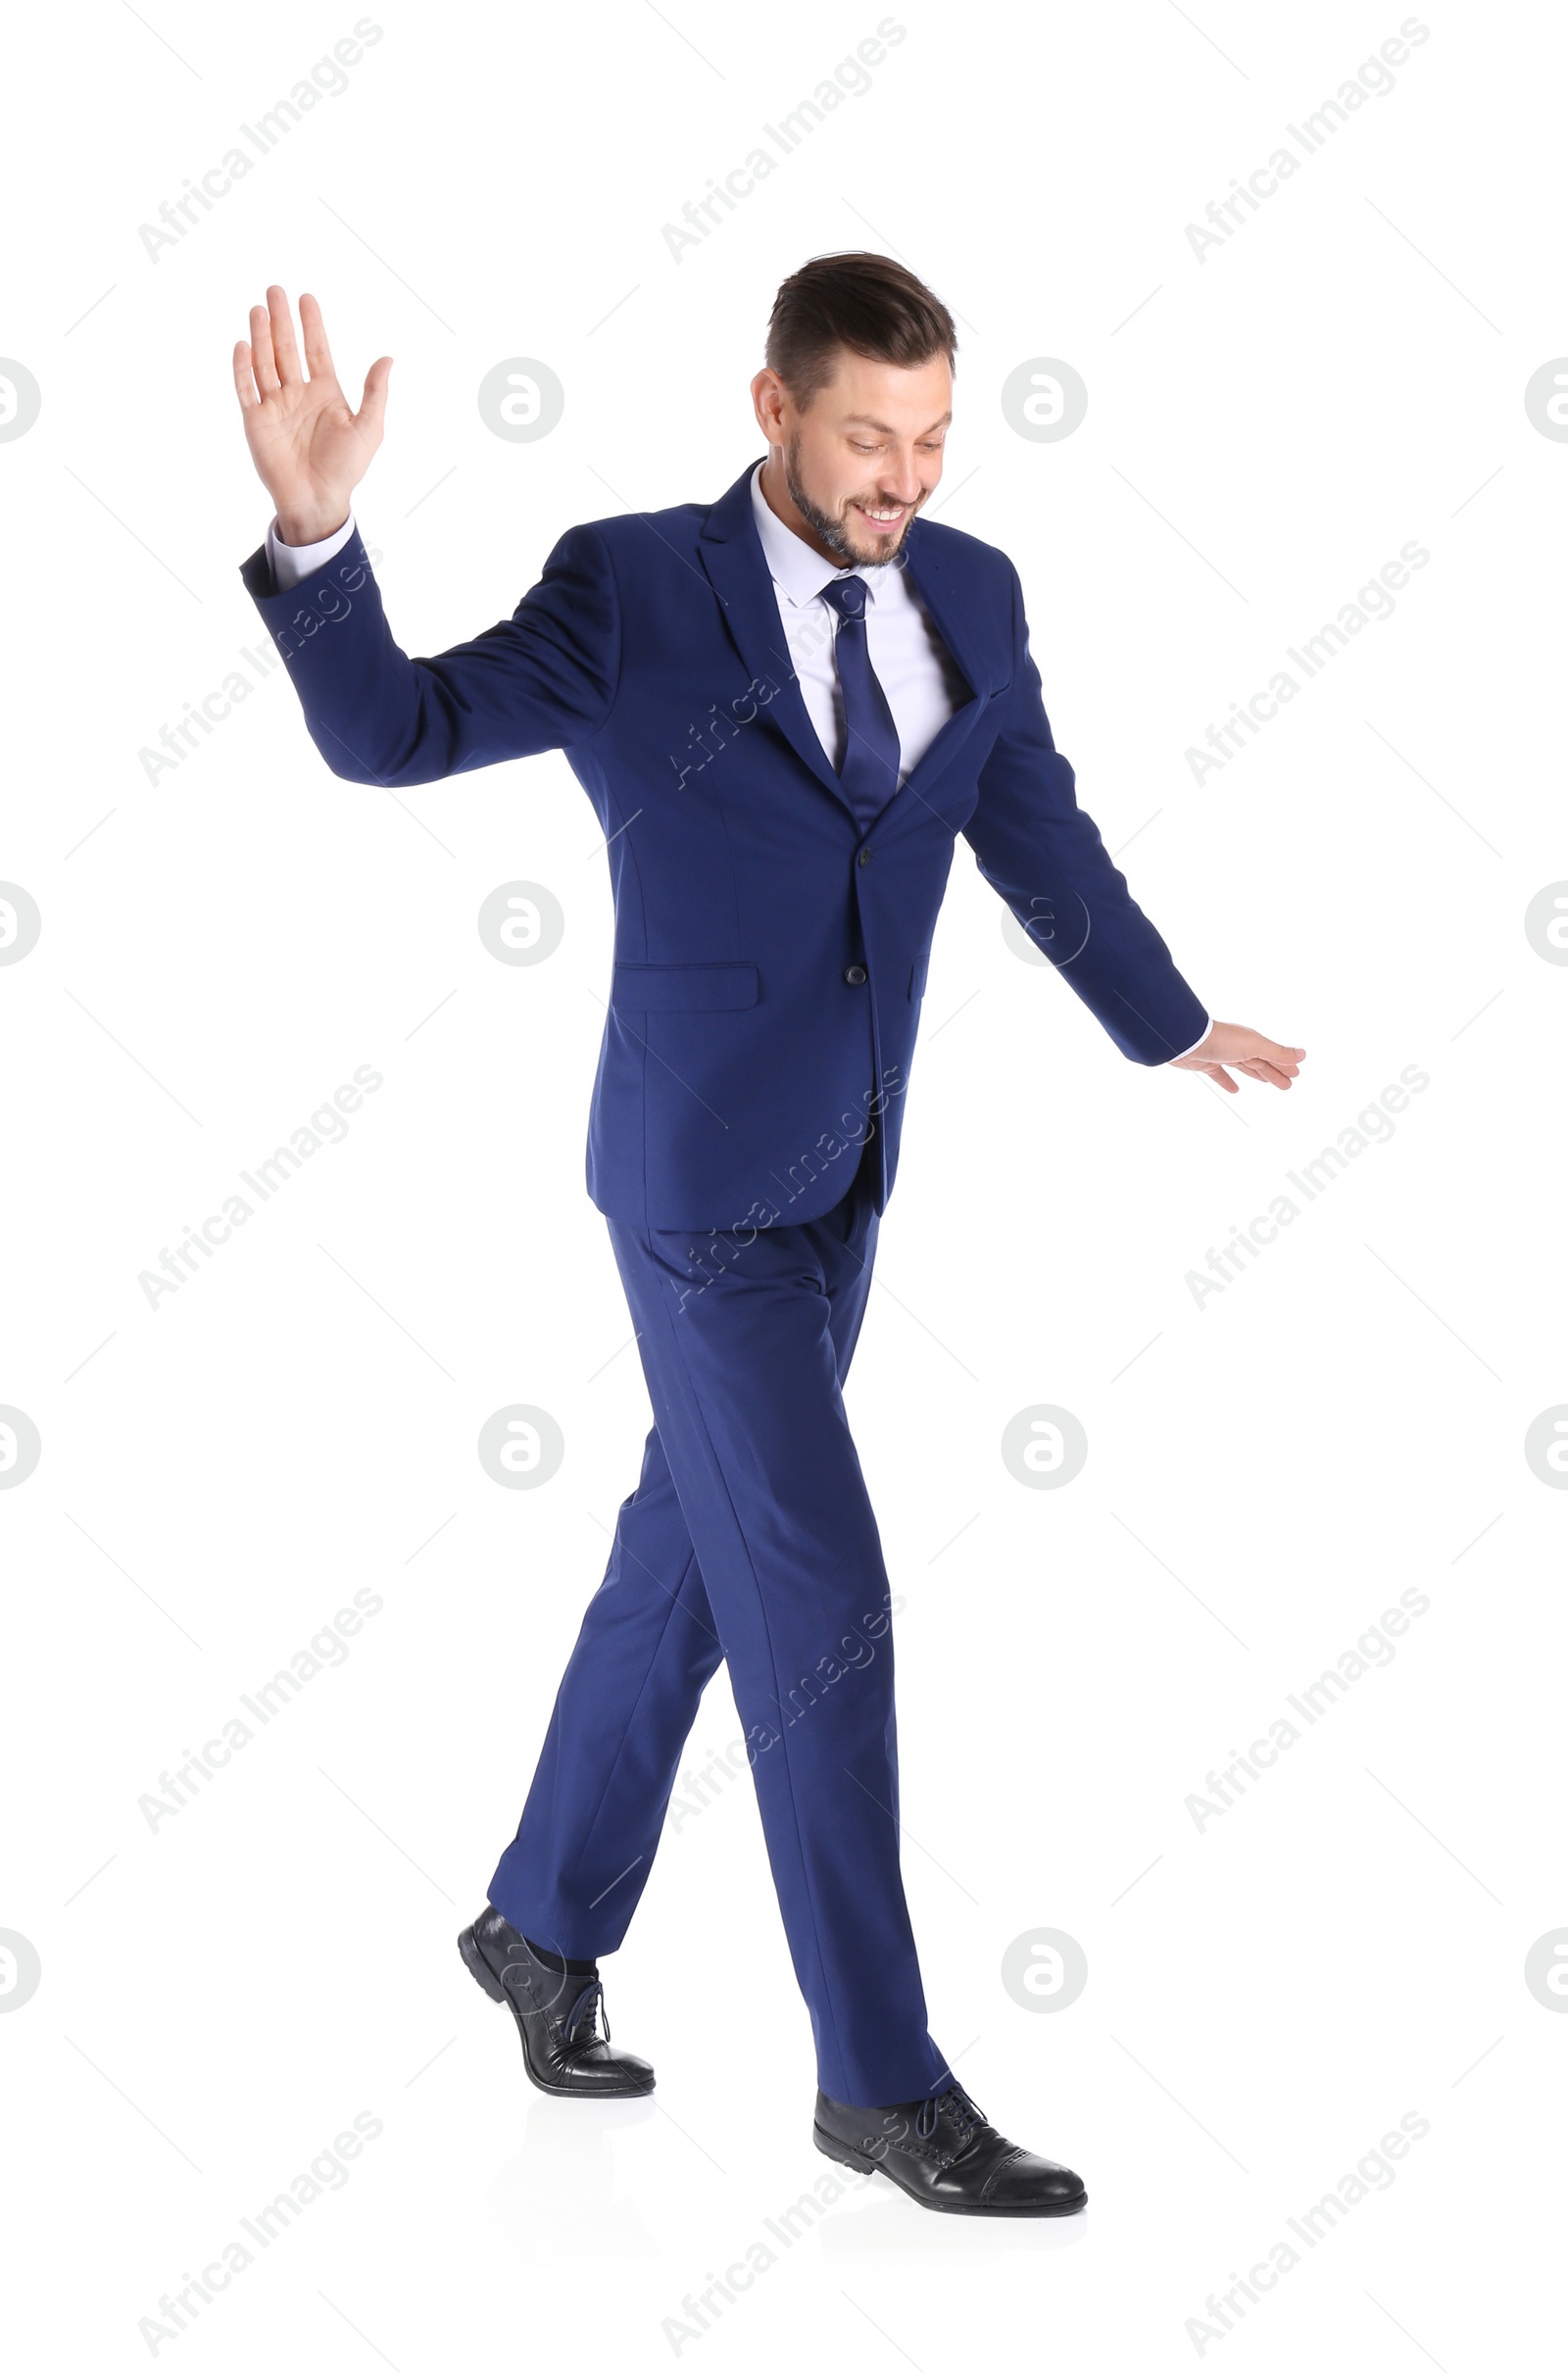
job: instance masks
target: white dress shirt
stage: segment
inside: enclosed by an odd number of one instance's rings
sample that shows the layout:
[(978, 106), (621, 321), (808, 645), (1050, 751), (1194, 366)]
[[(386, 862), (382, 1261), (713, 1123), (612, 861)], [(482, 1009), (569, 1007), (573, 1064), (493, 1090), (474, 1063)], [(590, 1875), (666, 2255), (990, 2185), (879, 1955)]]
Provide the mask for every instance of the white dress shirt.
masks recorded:
[(760, 463), (750, 485), (753, 512), (772, 580), (789, 652), (810, 722), (835, 772), (841, 771), (847, 736), (834, 646), (842, 618), (821, 597), (824, 586), (855, 574), (865, 583), (866, 655), (888, 702), (900, 745), (900, 787), (920, 761), (941, 727), (971, 692), (904, 569), (896, 564), (839, 566), (822, 558), (770, 509), (760, 487)]
[[(824, 585), (851, 574), (860, 574), (867, 589), (865, 613), (868, 657), (888, 702), (901, 749), (899, 783), (901, 787), (953, 713), (970, 695), (968, 687), (903, 568), (891, 564), (837, 567), (825, 561), (770, 509), (761, 491), (760, 463), (750, 484), (754, 515), (773, 585), (787, 646), (810, 722), (835, 772), (840, 771), (846, 741), (843, 699), (833, 651), (840, 616), (820, 598)], [(335, 534), (313, 544), (293, 548), (281, 542), (275, 518), (268, 529), (267, 548), (275, 590), (286, 591), (336, 556), (355, 532), (353, 514)], [(1207, 1018), (1194, 1048), (1208, 1034)]]

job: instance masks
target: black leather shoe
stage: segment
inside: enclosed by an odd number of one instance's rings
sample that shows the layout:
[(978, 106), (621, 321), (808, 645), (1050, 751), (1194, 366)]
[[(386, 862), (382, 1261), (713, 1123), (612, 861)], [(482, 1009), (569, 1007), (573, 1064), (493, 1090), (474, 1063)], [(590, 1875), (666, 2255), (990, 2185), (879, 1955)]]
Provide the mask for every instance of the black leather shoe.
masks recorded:
[(513, 2010), (520, 2036), (527, 2075), (536, 2087), (549, 2094), (612, 2098), (652, 2093), (656, 2074), (646, 2059), (611, 2047), (607, 2020), (602, 2038), (597, 2027), (604, 1992), (597, 1974), (578, 1976), (553, 1971), (532, 1953), (525, 1940), (492, 1905), (488, 1907), (458, 1939), (460, 1953), (478, 1984), (492, 1999)]
[(935, 2099), (884, 2108), (856, 2108), (817, 2092), (813, 2136), (818, 2150), (841, 2163), (863, 2170), (880, 2170), (922, 2206), (949, 2213), (1002, 2216), (1039, 2216), (1076, 2213), (1088, 2203), (1083, 2180), (1071, 2170), (1022, 2150), (998, 2133), (959, 2086), (954, 2086)]

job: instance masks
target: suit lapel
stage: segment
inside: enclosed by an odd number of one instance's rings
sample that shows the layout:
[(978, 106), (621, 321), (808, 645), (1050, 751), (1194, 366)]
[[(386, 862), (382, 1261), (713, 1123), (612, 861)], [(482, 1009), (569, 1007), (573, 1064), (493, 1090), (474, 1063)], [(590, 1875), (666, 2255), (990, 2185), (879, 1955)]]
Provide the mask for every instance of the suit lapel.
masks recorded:
[(962, 587), (952, 569), (922, 532), (922, 522), (917, 519), (908, 531), (906, 567), (909, 583), (925, 607), (971, 691), (943, 725), (891, 803), (896, 811), (901, 803), (928, 805), (928, 792), (967, 739), (988, 700), (991, 674), (972, 634)]
[[(766, 711), (804, 764), (853, 818), (853, 809), (811, 724), (789, 653), (772, 580), (752, 512), (751, 483), (755, 461), (710, 510), (699, 537), (699, 554), (721, 610), (725, 628), (752, 677), (779, 686)], [(902, 808), (928, 804), (927, 793), (967, 739), (988, 700), (992, 673), (971, 631), (961, 570), (926, 535), (918, 519), (907, 533), (908, 576), (972, 691), (945, 723), (877, 822), (888, 820)]]
[(752, 513), (750, 482), (756, 466), (754, 462), (708, 515), (699, 539), (699, 554), (721, 608), (725, 628), (753, 678), (779, 687), (765, 709), (804, 764), (853, 816), (853, 811), (809, 718), (790, 656), (773, 584)]

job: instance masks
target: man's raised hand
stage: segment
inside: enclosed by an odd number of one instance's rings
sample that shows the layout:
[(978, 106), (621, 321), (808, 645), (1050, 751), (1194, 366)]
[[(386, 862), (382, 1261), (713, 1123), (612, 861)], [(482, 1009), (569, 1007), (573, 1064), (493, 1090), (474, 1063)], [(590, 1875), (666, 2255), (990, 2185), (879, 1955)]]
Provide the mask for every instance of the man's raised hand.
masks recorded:
[(234, 380), (252, 460), (273, 502), (281, 539), (288, 545), (312, 544), (335, 532), (348, 519), (353, 490), (365, 473), (381, 441), (392, 358), (381, 356), (368, 371), (359, 412), (353, 411), (338, 384), (318, 305), (313, 295), (301, 295), (299, 310), (304, 352), (303, 366), (286, 293), (276, 284), (267, 290), (268, 305), (251, 308), (249, 343), (237, 343), (233, 356)]
[(1228, 1064), (1251, 1078), (1288, 1089), (1305, 1056), (1304, 1048), (1280, 1045), (1247, 1026), (1214, 1021), (1204, 1039), (1188, 1054), (1172, 1060), (1170, 1066), (1200, 1071), (1233, 1095), (1240, 1091), (1224, 1066)]

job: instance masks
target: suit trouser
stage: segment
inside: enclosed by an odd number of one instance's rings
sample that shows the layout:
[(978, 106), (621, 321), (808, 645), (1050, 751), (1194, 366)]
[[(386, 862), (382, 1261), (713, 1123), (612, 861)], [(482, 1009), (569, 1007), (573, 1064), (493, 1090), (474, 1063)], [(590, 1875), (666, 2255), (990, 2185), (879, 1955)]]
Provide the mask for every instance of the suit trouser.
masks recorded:
[[(787, 1940), (814, 2033), (819, 2085), (834, 2099), (860, 2105), (901, 2103), (935, 2091), (949, 2074), (931, 2037), (900, 1868), (893, 1651), (887, 1571), (841, 1394), (867, 1299), (877, 1224), (864, 1164), (843, 1200), (819, 1220), (704, 1238), (609, 1224), (655, 1413), (638, 1487), (622, 1505), (605, 1579), (590, 1603), (562, 1685), (519, 1827), (490, 1882), (490, 1902), (525, 1936), (569, 1957), (595, 1957), (619, 1946), (650, 1871), (681, 1755), (705, 1685), (724, 1660), (740, 1715)], [(711, 1967), (712, 1945), (692, 1955)]]

